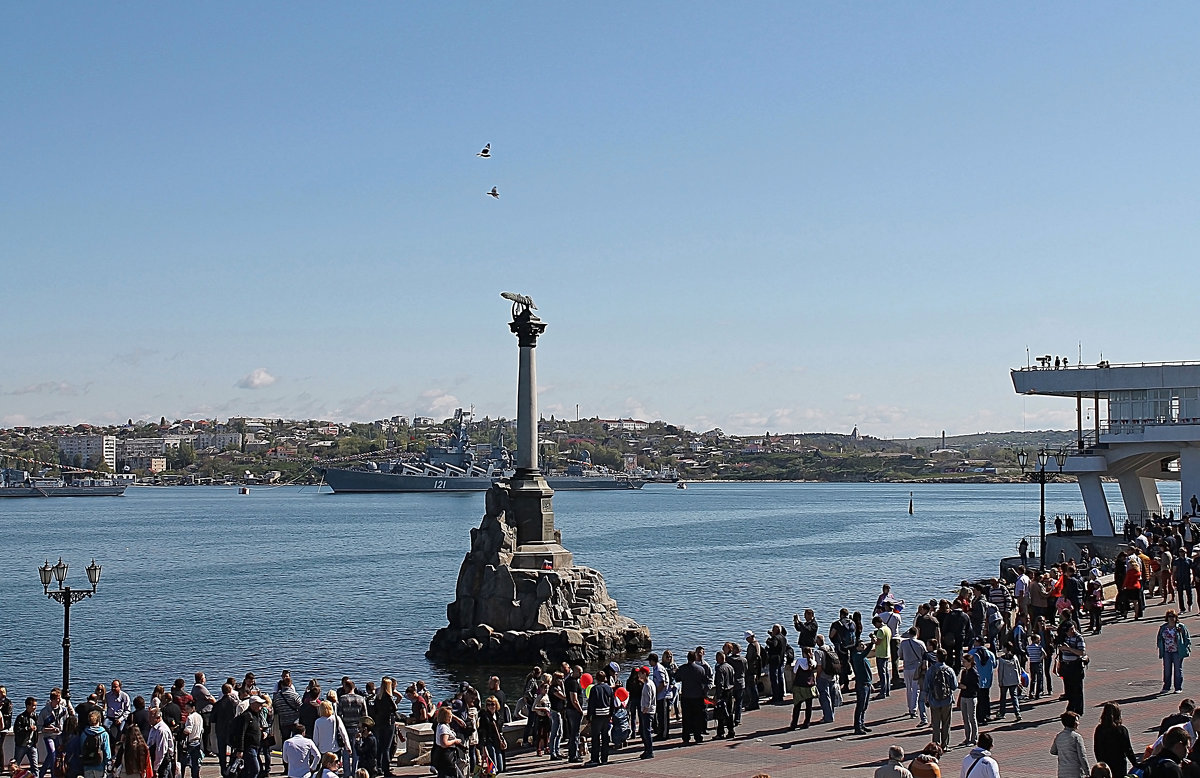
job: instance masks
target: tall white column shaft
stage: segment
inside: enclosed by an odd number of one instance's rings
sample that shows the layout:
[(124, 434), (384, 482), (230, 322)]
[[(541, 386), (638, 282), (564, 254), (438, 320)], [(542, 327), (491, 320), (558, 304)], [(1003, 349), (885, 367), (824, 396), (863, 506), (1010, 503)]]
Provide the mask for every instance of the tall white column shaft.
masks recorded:
[(536, 370), (535, 347), (522, 346), (519, 350), (519, 371), (517, 409), (517, 451), (516, 464), (518, 469), (534, 470), (538, 469), (538, 452), (537, 448), (538, 432), (538, 417), (536, 391)]

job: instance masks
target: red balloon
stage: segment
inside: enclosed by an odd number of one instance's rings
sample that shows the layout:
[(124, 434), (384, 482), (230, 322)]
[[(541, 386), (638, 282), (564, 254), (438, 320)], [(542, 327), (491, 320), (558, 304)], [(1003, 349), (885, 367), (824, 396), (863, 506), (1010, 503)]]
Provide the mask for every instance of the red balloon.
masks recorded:
[(626, 703), (629, 697), (629, 693), (627, 689), (623, 687), (616, 688), (615, 695), (616, 699), (622, 703)]
[(582, 687), (586, 687), (590, 686), (593, 682), (593, 678), (591, 674), (586, 672), (581, 675), (579, 680)]

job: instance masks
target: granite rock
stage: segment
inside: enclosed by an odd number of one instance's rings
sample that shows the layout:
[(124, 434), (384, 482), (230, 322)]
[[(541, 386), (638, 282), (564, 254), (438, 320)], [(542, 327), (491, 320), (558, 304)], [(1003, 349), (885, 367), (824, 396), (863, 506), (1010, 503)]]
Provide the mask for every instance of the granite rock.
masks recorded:
[(426, 655), (433, 659), (455, 662), (528, 663), (565, 661), (587, 663), (606, 661), (616, 656), (645, 654), (651, 647), (649, 628), (621, 615), (616, 602), (609, 594), (603, 576), (595, 569), (579, 566), (549, 570), (515, 569), (509, 566), (516, 547), (516, 528), (509, 519), (509, 498), (504, 484), (496, 484), (487, 493), (485, 515), (479, 527), (471, 530), (471, 546), (460, 567), (455, 600), (447, 609), (449, 625), (437, 631)]

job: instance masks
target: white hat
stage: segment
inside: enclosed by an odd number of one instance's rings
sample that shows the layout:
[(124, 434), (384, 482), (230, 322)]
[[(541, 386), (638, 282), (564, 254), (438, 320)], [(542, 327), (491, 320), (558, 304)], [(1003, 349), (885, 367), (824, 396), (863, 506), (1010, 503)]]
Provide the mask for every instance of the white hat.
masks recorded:
[(744, 633), (744, 639), (749, 640), (755, 636), (754, 632), (750, 630), (746, 630)]
[(265, 704), (267, 700), (263, 697), (258, 695), (254, 695), (249, 698), (248, 702), (251, 703)]

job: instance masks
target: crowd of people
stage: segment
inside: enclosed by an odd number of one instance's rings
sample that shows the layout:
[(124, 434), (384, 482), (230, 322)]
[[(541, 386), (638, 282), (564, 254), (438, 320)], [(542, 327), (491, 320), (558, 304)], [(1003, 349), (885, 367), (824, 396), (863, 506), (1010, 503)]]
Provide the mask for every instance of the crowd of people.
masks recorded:
[[(229, 677), (216, 695), (210, 691), (205, 674), (198, 671), (191, 686), (177, 678), (169, 691), (160, 684), (148, 696), (130, 697), (117, 679), (107, 689), (102, 683), (82, 702), (71, 708), (58, 687), (51, 689), (44, 704), (32, 696), (25, 698), (19, 711), (0, 685), (0, 730), (12, 729), (13, 757), (8, 769), (15, 775), (23, 768), (31, 778), (104, 778), (107, 774), (124, 778), (181, 778), (187, 772), (199, 778), (202, 759), (215, 757), (222, 775), (232, 778), (264, 778), (271, 773), (273, 751), (281, 754), (285, 774), (292, 778), (321, 778), (323, 771), (363, 778), (386, 778), (391, 775), (400, 722), (399, 707), (405, 697), (421, 698), (410, 707), (430, 711), (433, 699), (423, 685), (413, 685), (400, 695), (391, 677), (384, 677), (378, 686), (370, 682), (362, 694), (350, 678), (343, 678), (339, 688), (323, 691), (318, 681), (312, 680), (302, 692), (296, 690), (289, 671), (284, 671), (271, 692), (259, 687), (254, 673), (247, 673), (241, 681)], [(330, 754), (341, 760), (334, 769)]]
[[(1021, 566), (1013, 585), (997, 580), (962, 583), (953, 599), (930, 600), (910, 609), (884, 585), (869, 616), (843, 608), (830, 624), (819, 623), (812, 609), (793, 616), (790, 628), (775, 623), (762, 641), (748, 629), (743, 642), (727, 641), (711, 659), (700, 645), (678, 663), (669, 650), (625, 670), (615, 661), (590, 673), (580, 666), (536, 667), (528, 673), (520, 699), (508, 700), (496, 675), (482, 691), (464, 682), (450, 699), (438, 702), (420, 681), (402, 689), (388, 675), (360, 690), (349, 677), (327, 691), (314, 679), (299, 691), (286, 670), (271, 691), (260, 688), (253, 673), (228, 680), (213, 694), (202, 672), (189, 688), (183, 679), (132, 699), (117, 679), (71, 709), (56, 688), (44, 703), (29, 696), (21, 709), (0, 686), (0, 730), (11, 728), (14, 747), (12, 770), (26, 770), (34, 778), (180, 778), (188, 771), (197, 778), (203, 758), (215, 758), (224, 777), (266, 778), (276, 752), (288, 778), (389, 778), (404, 736), (403, 724), (431, 723), (433, 730), (432, 768), (441, 776), (503, 773), (517, 748), (525, 759), (605, 764), (613, 751), (638, 744), (641, 759), (654, 759), (656, 746), (677, 733), (683, 745), (736, 736), (745, 714), (764, 704), (790, 705), (792, 730), (835, 724), (846, 702), (856, 734), (870, 733), (870, 702), (900, 694), (914, 727), (930, 728), (930, 743), (907, 762), (897, 746), (880, 775), (938, 776), (957, 727), (972, 778), (1000, 775), (989, 734), (980, 727), (1011, 715), (1018, 722), (1030, 700), (1053, 694), (1061, 683), (1063, 728), (1052, 744), (1060, 775), (1085, 778), (1095, 769), (1121, 777), (1147, 756), (1134, 752), (1116, 703), (1105, 704), (1094, 738), (1095, 767), (1090, 764), (1079, 727), (1089, 658), (1084, 635), (1100, 633), (1106, 605), (1098, 561), (1087, 556), (1064, 561), (1041, 573)], [(1115, 618), (1143, 617), (1146, 597), (1157, 595), (1186, 613), (1200, 593), (1187, 538), (1178, 528), (1148, 527), (1114, 561), (1118, 590)], [(1182, 691), (1191, 636), (1172, 608), (1156, 634), (1163, 670), (1163, 693)], [(1195, 747), (1191, 700), (1181, 706), (1186, 744), (1167, 723), (1149, 755), (1156, 766), (1185, 759)], [(510, 725), (523, 719), (523, 728), (513, 739)]]

